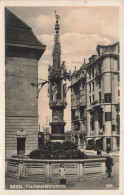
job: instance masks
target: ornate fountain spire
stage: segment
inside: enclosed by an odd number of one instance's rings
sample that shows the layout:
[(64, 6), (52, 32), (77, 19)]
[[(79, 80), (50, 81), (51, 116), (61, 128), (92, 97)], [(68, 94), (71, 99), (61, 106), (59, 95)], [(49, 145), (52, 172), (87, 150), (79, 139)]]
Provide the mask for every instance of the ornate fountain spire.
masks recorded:
[(61, 61), (61, 48), (59, 39), (59, 35), (60, 25), (59, 24), (60, 16), (56, 14), (56, 10), (55, 12), (55, 16), (56, 20), (55, 29), (54, 41), (53, 54), (52, 52), (53, 60), (53, 66), (58, 67), (60, 67)]

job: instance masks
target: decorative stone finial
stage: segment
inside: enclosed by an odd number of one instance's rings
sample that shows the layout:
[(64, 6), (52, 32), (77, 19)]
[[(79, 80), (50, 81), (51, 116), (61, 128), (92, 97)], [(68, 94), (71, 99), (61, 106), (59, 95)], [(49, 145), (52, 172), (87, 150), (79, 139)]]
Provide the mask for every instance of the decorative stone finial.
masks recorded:
[(58, 23), (59, 19), (60, 21), (60, 17), (57, 13), (56, 15), (56, 10), (54, 11), (55, 13), (55, 15), (57, 23)]
[(54, 43), (52, 57), (53, 55), (53, 66), (59, 67), (61, 62), (61, 56), (60, 58), (61, 54), (61, 48), (59, 38), (59, 34), (60, 26), (58, 22), (60, 19), (60, 17), (57, 13), (56, 15), (56, 10), (53, 12), (55, 12), (55, 16), (56, 20), (55, 28)]

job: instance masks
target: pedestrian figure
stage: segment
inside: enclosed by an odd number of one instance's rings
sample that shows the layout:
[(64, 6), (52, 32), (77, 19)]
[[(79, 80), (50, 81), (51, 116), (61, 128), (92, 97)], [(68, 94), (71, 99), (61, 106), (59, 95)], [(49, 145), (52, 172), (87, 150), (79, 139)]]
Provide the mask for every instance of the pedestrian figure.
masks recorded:
[(106, 164), (108, 177), (113, 177), (112, 169), (113, 163), (113, 159), (109, 154), (106, 158)]
[(108, 146), (106, 150), (107, 154), (111, 151), (110, 146), (109, 148)]
[(65, 169), (63, 164), (60, 164), (59, 173), (60, 184), (65, 184), (66, 183), (65, 174)]
[(97, 154), (100, 158), (102, 156), (101, 151), (99, 148), (97, 151)]

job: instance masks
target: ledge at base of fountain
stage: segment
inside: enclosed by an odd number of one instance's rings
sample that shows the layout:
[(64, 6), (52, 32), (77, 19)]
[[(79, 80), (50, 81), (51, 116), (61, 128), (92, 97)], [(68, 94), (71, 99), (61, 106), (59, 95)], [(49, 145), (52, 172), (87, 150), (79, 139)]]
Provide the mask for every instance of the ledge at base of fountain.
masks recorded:
[(65, 168), (65, 177), (67, 182), (70, 181), (78, 181), (90, 179), (99, 179), (105, 177), (106, 177), (105, 166), (105, 158), (83, 159), (56, 159), (58, 160), (52, 159), (54, 160), (46, 159), (26, 159), (8, 158), (10, 159), (6, 159), (6, 177), (9, 178), (15, 178), (15, 179), (28, 181), (55, 182), (53, 181), (59, 182), (59, 172), (60, 164), (63, 164)]

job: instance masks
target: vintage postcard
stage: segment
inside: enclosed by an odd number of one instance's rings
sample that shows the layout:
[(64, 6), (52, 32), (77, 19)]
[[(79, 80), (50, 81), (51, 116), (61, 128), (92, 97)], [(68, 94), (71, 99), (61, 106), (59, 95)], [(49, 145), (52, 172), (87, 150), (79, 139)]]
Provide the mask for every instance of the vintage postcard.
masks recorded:
[(1, 195), (12, 193), (20, 194), (28, 192), (33, 194), (48, 193), (70, 193), (91, 194), (95, 193), (116, 194), (123, 194), (123, 153), (123, 135), (123, 104), (122, 100), (123, 92), (123, 29), (123, 10), (124, 6), (123, 1), (107, 1), (102, 1), (36, 1), (26, 1), (18, 2), (4, 1), (0, 3), (1, 7), (1, 17), (2, 21), (1, 26), (1, 84), (1, 135), (1, 182)]

